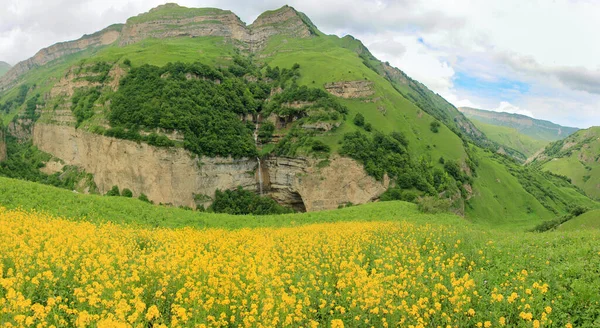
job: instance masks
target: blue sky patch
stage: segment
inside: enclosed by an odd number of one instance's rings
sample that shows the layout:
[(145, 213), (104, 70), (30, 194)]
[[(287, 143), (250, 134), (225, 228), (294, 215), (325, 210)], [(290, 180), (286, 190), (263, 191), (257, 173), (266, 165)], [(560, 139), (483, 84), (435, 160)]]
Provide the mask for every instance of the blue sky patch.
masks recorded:
[(483, 98), (493, 99), (505, 101), (513, 101), (528, 93), (530, 85), (521, 81), (503, 78), (498, 78), (494, 80), (488, 80), (469, 75), (463, 72), (459, 72), (455, 74), (453, 81), (455, 88)]

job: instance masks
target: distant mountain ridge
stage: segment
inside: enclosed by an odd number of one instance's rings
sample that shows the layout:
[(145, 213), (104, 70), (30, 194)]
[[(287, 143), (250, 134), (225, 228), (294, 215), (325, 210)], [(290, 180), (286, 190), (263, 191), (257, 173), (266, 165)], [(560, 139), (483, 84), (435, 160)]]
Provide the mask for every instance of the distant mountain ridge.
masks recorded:
[(538, 140), (551, 141), (559, 140), (565, 138), (579, 130), (579, 128), (562, 126), (549, 121), (536, 119), (525, 115), (502, 112), (498, 112), (466, 107), (460, 107), (457, 109), (469, 118), (485, 123), (499, 126), (503, 126), (513, 128), (523, 134)]
[(1, 61), (0, 62), (0, 77), (4, 75), (5, 74), (10, 70), (11, 66), (11, 65), (5, 62)]

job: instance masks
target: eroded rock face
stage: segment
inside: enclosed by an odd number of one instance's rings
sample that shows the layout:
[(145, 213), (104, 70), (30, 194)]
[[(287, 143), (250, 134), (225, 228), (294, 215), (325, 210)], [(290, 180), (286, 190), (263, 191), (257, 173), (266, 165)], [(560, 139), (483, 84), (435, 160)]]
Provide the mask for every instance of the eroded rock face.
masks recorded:
[(120, 189), (129, 188), (137, 196), (143, 193), (156, 203), (161, 203), (195, 207), (194, 194), (213, 196), (216, 189), (222, 190), (235, 188), (239, 185), (255, 191), (256, 183), (254, 172), (257, 164), (255, 159), (207, 158), (198, 159), (185, 150), (160, 148), (125, 140), (116, 139), (84, 132), (67, 126), (37, 124), (34, 129), (33, 142), (41, 150), (62, 159), (67, 165), (75, 165), (94, 175), (94, 180), (100, 192), (105, 193), (116, 184)]
[(36, 67), (41, 66), (59, 58), (90, 48), (108, 45), (113, 43), (120, 37), (120, 25), (117, 25), (88, 36), (85, 36), (77, 40), (73, 41), (58, 43), (47, 48), (40, 50), (37, 54), (30, 58), (17, 64), (8, 72), (0, 78), (0, 91), (6, 90), (13, 86), (21, 75)]
[(312, 33), (310, 28), (297, 11), (293, 7), (285, 6), (277, 10), (264, 13), (257, 18), (249, 27), (250, 35), (249, 39), (242, 40), (249, 43), (252, 51), (262, 48), (270, 37), (276, 35), (288, 35), (301, 38), (311, 37)]
[[(231, 40), (237, 41), (236, 46), (255, 52), (265, 46), (269, 38), (275, 35), (285, 35), (302, 38), (314, 35), (309, 25), (296, 10), (288, 6), (274, 11), (264, 13), (249, 27), (232, 12), (218, 9), (201, 9), (197, 10), (181, 7), (175, 4), (166, 4), (158, 7), (145, 14), (131, 19), (125, 25), (117, 24), (91, 35), (83, 37), (77, 40), (60, 43), (41, 50), (33, 57), (17, 64), (8, 72), (0, 78), (0, 91), (6, 90), (15, 85), (21, 75), (36, 67), (41, 66), (59, 58), (91, 48), (113, 44), (118, 41), (120, 47), (135, 43), (148, 38), (159, 38), (218, 36)], [(185, 14), (169, 14), (169, 10), (185, 10)], [(165, 13), (156, 13), (166, 9)]]
[(160, 148), (141, 143), (107, 137), (77, 130), (73, 127), (42, 124), (34, 126), (33, 142), (41, 150), (61, 159), (65, 165), (77, 166), (92, 174), (99, 191), (104, 194), (113, 186), (131, 189), (136, 197), (143, 193), (156, 203), (196, 207), (198, 199), (202, 199), (202, 205), (209, 206), (206, 196), (213, 197), (216, 190), (234, 189), (239, 186), (258, 192), (258, 176), (262, 177), (264, 194), (270, 196), (281, 204), (289, 206), (301, 211), (314, 211), (334, 209), (346, 203), (360, 204), (374, 200), (387, 189), (389, 182), (387, 178), (382, 182), (377, 181), (365, 172), (363, 166), (352, 159), (334, 156), (325, 167), (319, 168), (319, 161), (314, 159), (278, 157), (271, 157), (261, 161), (260, 169), (262, 174), (258, 174), (258, 163), (257, 159), (199, 158), (184, 150), (177, 148)]
[(301, 202), (307, 212), (335, 209), (348, 203), (361, 204), (375, 200), (389, 187), (389, 180), (387, 176), (382, 183), (367, 174), (361, 164), (349, 158), (334, 156), (326, 167), (320, 168), (317, 160), (309, 159), (278, 157), (269, 158), (266, 162), (268, 168), (270, 183), (269, 195), (280, 203), (298, 208)]
[(324, 86), (327, 91), (333, 95), (338, 97), (350, 99), (355, 98), (365, 98), (374, 95), (373, 85), (373, 81), (358, 80), (360, 81), (343, 81), (339, 82), (329, 83)]
[[(205, 14), (186, 18), (174, 17), (171, 19), (165, 17), (161, 19), (138, 22), (130, 21), (124, 26), (119, 44), (122, 46), (138, 42), (147, 38), (156, 38), (160, 39), (186, 36), (190, 37), (211, 36), (228, 37), (237, 40), (244, 41), (250, 38), (248, 29), (245, 25), (236, 15), (229, 11), (215, 9), (214, 12), (210, 12)], [(152, 11), (163, 9), (159, 7)]]

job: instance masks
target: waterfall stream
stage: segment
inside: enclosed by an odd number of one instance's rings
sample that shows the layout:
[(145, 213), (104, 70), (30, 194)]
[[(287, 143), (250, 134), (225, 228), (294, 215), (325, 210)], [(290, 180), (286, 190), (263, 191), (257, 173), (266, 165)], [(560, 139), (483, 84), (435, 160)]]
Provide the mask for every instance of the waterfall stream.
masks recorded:
[[(259, 192), (262, 197), (263, 193), (263, 184), (262, 169), (260, 157), (257, 157), (258, 168), (257, 166), (258, 174)], [(254, 135), (255, 145), (258, 149), (259, 144), (258, 139), (258, 134), (260, 118), (260, 114), (258, 114), (257, 117), (256, 121)]]

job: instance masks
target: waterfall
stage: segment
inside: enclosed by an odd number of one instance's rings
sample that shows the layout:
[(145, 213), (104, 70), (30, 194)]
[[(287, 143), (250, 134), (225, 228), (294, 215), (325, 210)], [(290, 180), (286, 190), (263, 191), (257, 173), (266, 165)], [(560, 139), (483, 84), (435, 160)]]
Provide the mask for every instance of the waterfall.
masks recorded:
[(257, 157), (258, 165), (258, 174), (259, 186), (259, 190), (261, 197), (263, 194), (263, 183), (262, 172), (261, 161), (259, 157)]
[[(258, 170), (259, 190), (261, 197), (263, 194), (263, 184), (262, 169), (260, 157), (257, 157), (257, 161), (258, 165), (257, 170)], [(255, 145), (258, 149), (259, 144), (258, 139), (258, 134), (260, 118), (260, 114), (258, 114), (257, 117), (256, 121), (254, 135)]]

